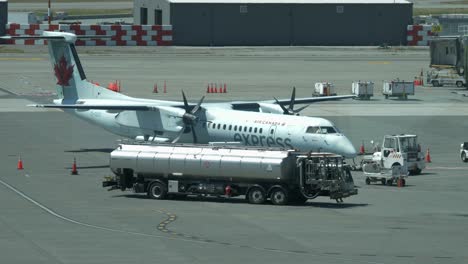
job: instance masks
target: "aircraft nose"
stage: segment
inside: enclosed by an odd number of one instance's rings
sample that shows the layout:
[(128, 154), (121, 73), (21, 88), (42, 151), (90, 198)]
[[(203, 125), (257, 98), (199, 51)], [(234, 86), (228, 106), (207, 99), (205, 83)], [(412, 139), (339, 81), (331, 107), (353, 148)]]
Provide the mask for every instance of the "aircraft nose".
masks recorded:
[(344, 137), (343, 141), (340, 147), (342, 152), (341, 156), (342, 155), (347, 158), (353, 158), (357, 156), (357, 152), (353, 145), (348, 138)]

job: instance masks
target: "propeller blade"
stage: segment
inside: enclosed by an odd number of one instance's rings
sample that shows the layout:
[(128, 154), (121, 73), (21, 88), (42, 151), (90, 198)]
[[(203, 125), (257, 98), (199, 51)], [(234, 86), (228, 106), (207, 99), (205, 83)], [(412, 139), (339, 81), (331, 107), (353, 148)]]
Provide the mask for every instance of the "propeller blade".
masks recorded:
[(278, 105), (281, 107), (284, 112), (284, 114), (289, 114), (288, 108), (287, 110), (285, 107), (276, 99), (278, 98), (273, 97)]
[(189, 107), (184, 91), (182, 90), (183, 101), (184, 103), (184, 109), (187, 111), (185, 112), (189, 112)]
[(294, 109), (295, 99), (295, 95), (296, 89), (297, 88), (293, 87), (291, 98), (290, 104), (289, 106), (289, 110), (293, 110)]
[(191, 126), (191, 129), (194, 143), (197, 144), (198, 142), (197, 136), (195, 130), (194, 126)]
[(202, 96), (202, 97), (198, 104), (192, 109), (191, 113), (194, 114), (198, 111), (201, 105), (202, 104), (205, 97), (206, 96)]
[(309, 105), (305, 105), (305, 106), (299, 108), (299, 109), (293, 111), (296, 113), (298, 113), (308, 107), (309, 107)]
[(180, 138), (184, 132), (186, 128), (185, 126), (183, 127), (182, 128), (176, 138), (171, 142), (172, 144), (177, 143)]

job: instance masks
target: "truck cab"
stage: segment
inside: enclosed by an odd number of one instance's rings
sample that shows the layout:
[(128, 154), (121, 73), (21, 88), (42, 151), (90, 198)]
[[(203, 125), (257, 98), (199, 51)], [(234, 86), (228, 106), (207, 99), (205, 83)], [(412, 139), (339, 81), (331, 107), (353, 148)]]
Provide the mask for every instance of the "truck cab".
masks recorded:
[(402, 135), (388, 135), (384, 136), (381, 150), (373, 154), (372, 160), (380, 163), (383, 168), (390, 169), (396, 166), (400, 166), (406, 169), (408, 175), (418, 175), (425, 167), (424, 155), (421, 152), (421, 148), (418, 143), (416, 135), (400, 134)]

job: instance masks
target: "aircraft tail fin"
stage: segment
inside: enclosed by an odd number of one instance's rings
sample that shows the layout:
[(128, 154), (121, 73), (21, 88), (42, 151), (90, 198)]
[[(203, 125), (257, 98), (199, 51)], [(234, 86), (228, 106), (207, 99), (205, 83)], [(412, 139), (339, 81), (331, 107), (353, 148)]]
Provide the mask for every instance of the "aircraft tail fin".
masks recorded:
[(75, 47), (75, 43), (78, 38), (101, 38), (107, 36), (77, 36), (74, 34), (66, 32), (60, 32), (44, 31), (42, 36), (6, 36), (1, 38), (8, 39), (46, 39), (48, 43), (49, 54), (54, 74), (56, 78), (56, 84), (57, 94), (62, 103), (71, 103), (75, 102), (79, 99), (118, 99), (126, 96), (109, 90), (103, 87), (90, 83), (87, 79)]

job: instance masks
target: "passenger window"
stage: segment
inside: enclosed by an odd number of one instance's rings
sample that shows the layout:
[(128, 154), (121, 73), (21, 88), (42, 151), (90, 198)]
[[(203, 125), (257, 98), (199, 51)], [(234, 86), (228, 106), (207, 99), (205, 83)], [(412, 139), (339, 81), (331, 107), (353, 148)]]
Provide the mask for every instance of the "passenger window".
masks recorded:
[(237, 131), (237, 125), (234, 126), (234, 131)]
[(221, 124), (218, 124), (217, 127), (217, 129), (220, 129), (221, 128)]
[(229, 125), (229, 130), (233, 129), (232, 128), (232, 125)]
[(247, 127), (244, 127), (244, 132), (247, 132)]
[(252, 131), (252, 127), (249, 127), (249, 133), (253, 132)]
[(262, 131), (262, 128), (260, 128), (259, 132), (261, 135)]
[(242, 126), (239, 126), (239, 131), (242, 132)]
[(254, 133), (257, 133), (257, 128), (255, 126), (254, 130)]
[(274, 133), (274, 129), (271, 129), (270, 134), (273, 134)]
[(226, 130), (226, 124), (223, 125), (223, 130)]

